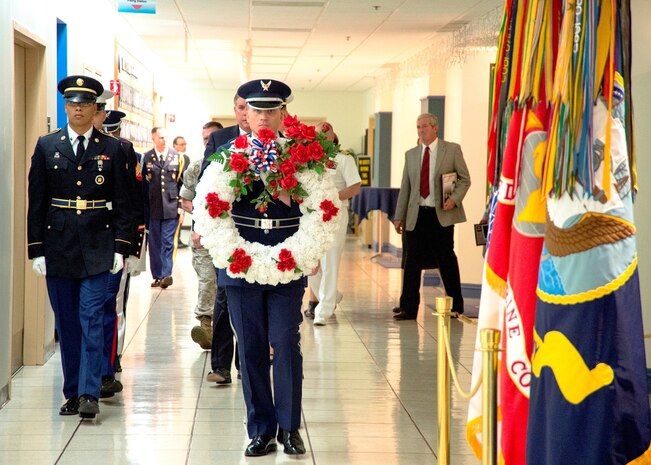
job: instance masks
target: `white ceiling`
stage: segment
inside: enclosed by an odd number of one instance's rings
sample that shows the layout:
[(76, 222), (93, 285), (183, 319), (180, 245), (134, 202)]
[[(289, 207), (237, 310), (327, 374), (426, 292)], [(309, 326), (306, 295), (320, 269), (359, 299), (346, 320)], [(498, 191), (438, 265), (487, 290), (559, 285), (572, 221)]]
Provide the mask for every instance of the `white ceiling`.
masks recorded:
[(439, 35), (456, 30), (465, 24), (503, 5), (504, 0), (156, 0), (156, 14), (122, 14), (127, 21), (161, 59), (184, 79), (198, 88), (232, 90), (249, 78), (273, 78), (289, 82), (294, 89), (324, 91), (363, 91), (373, 86), (375, 78), (435, 42)]

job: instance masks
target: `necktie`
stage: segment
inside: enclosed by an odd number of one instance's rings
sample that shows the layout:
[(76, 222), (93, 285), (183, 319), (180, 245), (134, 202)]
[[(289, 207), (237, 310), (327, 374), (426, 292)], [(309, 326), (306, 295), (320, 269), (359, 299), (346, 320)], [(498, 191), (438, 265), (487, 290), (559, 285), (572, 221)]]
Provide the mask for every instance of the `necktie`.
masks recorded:
[(77, 139), (78, 143), (76, 150), (76, 156), (79, 161), (83, 156), (85, 152), (84, 144), (83, 143), (85, 139), (84, 135), (80, 135)]
[(425, 198), (429, 196), (430, 192), (429, 172), (430, 166), (430, 148), (426, 146), (423, 158), (421, 170), (420, 187), (420, 193), (422, 198)]

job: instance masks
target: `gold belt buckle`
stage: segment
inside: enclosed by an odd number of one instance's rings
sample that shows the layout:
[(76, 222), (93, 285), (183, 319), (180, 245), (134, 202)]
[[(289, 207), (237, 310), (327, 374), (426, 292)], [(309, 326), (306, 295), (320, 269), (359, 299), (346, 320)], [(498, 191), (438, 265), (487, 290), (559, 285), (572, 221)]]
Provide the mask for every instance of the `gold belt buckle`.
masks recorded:
[(87, 200), (81, 200), (81, 199), (76, 201), (76, 208), (79, 210), (85, 210), (88, 208), (87, 204)]
[(273, 228), (273, 219), (260, 218), (260, 225), (261, 229), (268, 230)]

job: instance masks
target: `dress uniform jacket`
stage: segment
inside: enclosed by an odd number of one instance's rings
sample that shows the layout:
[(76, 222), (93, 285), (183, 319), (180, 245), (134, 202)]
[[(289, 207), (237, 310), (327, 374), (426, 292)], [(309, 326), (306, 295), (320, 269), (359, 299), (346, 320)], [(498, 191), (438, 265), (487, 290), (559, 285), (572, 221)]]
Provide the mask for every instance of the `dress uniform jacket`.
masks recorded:
[(143, 197), (143, 182), (141, 166), (133, 146), (133, 143), (119, 136), (119, 140), (126, 154), (127, 166), (129, 177), (130, 206), (132, 215), (132, 229), (131, 248), (130, 255), (140, 257), (144, 233), (145, 217), (145, 203)]
[[(45, 257), (48, 275), (55, 277), (72, 278), (84, 278), (112, 269), (115, 251), (125, 256), (129, 254), (132, 231), (132, 219), (129, 209), (128, 178), (124, 150), (117, 139), (94, 129), (82, 159), (77, 160), (66, 130), (55, 131), (38, 139), (32, 159), (29, 175), (28, 238), (28, 255), (30, 259), (41, 256)], [(101, 205), (98, 209), (91, 201), (112, 203), (112, 211)], [(68, 208), (53, 206), (53, 202), (68, 203)]]
[[(245, 240), (271, 246), (279, 243), (296, 233), (301, 212), (298, 203), (291, 201), (291, 207), (278, 200), (273, 203), (269, 203), (267, 211), (263, 213), (259, 212), (251, 201), (261, 193), (264, 186), (262, 181), (256, 181), (251, 192), (232, 204), (232, 214), (253, 219), (283, 219), (296, 218), (295, 223), (296, 227), (277, 228), (266, 230), (258, 228), (243, 226), (236, 224), (239, 233)], [(263, 285), (256, 283), (250, 283), (242, 278), (232, 278), (227, 274), (225, 269), (220, 269), (218, 277), (219, 286), (236, 286), (266, 288), (271, 289), (284, 286), (298, 286), (305, 287), (307, 278), (304, 277), (286, 284), (272, 285)]]
[(168, 149), (167, 155), (161, 161), (153, 148), (151, 150), (143, 154), (142, 165), (142, 172), (143, 178), (148, 182), (149, 212), (150, 218), (155, 219), (174, 219), (178, 217), (179, 197), (179, 192), (182, 185), (182, 176), (187, 166), (185, 158), (176, 151), (172, 149)]

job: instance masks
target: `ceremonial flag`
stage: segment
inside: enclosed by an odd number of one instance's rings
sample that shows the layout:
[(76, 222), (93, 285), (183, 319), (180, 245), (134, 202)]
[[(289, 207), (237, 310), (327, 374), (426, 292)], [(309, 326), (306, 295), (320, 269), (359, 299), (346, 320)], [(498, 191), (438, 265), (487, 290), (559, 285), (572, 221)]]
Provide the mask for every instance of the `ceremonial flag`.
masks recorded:
[(626, 83), (621, 72), (627, 68), (621, 31), (630, 27), (621, 13), (630, 10), (629, 0), (581, 0), (566, 3), (554, 87), (553, 106), (548, 147), (543, 176), (553, 195), (547, 199), (548, 220), (539, 273), (535, 322), (526, 460), (527, 465), (572, 465), (651, 464), (651, 431), (633, 210), (633, 151), (627, 147)]

